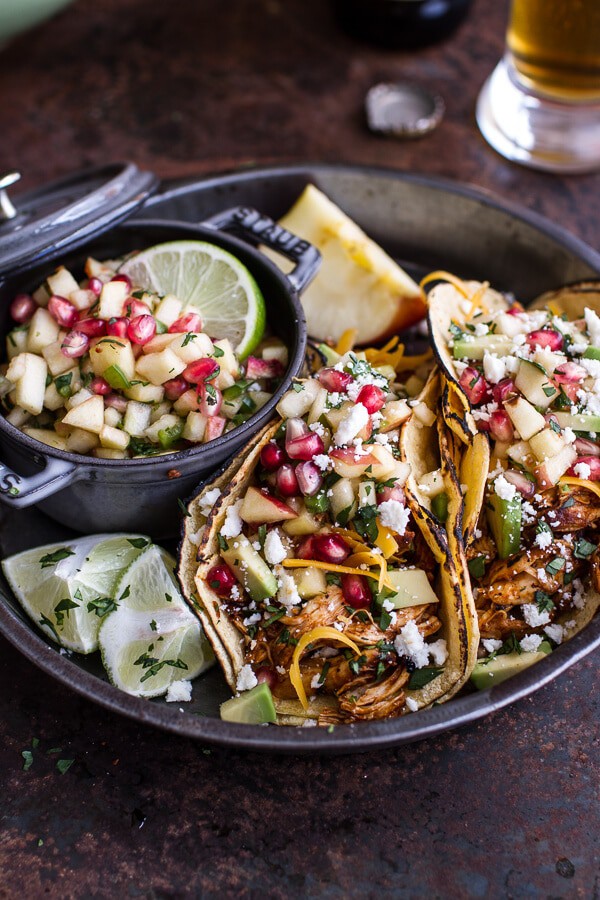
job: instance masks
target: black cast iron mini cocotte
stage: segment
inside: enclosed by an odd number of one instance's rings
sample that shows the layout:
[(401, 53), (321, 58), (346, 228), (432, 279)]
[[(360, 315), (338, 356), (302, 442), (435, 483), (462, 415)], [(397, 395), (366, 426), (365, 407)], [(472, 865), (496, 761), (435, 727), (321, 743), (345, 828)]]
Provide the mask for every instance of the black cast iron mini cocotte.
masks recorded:
[[(58, 261), (79, 274), (88, 255), (101, 259), (112, 258), (166, 241), (185, 239), (208, 241), (232, 253), (251, 271), (265, 299), (268, 326), (289, 349), (289, 361), (283, 380), (269, 401), (248, 421), (209, 443), (154, 457), (123, 460), (100, 459), (54, 449), (31, 438), (0, 416), (0, 502), (18, 509), (35, 504), (48, 515), (75, 530), (86, 533), (110, 531), (141, 531), (159, 539), (176, 533), (180, 516), (178, 502), (243, 446), (273, 415), (277, 402), (303, 366), (306, 343), (306, 325), (299, 297), (316, 273), (321, 259), (317, 250), (252, 209), (237, 206), (198, 224), (145, 220), (110, 227), (141, 205), (156, 184), (155, 177), (129, 166), (102, 169), (110, 190), (101, 189), (103, 202), (108, 198), (114, 207), (110, 211), (78, 197), (64, 214), (65, 184), (89, 187), (89, 174), (50, 187), (30, 219), (20, 228), (9, 228), (19, 217), (0, 225), (0, 334), (5, 335), (10, 326), (9, 303), (17, 292), (35, 289), (53, 269), (52, 261)], [(295, 268), (286, 276), (252, 245), (267, 245), (295, 262)], [(126, 172), (125, 195), (116, 204), (114, 182)], [(58, 194), (62, 197), (61, 213), (54, 213), (49, 198)]]

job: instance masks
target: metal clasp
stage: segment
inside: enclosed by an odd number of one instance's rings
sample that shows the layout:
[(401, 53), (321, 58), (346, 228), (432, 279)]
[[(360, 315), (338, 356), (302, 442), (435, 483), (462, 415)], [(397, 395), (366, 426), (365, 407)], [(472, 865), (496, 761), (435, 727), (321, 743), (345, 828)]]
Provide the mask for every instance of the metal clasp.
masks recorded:
[(17, 216), (17, 211), (7, 194), (6, 189), (10, 187), (21, 179), (21, 174), (17, 172), (12, 172), (0, 177), (0, 221), (5, 220), (9, 220)]

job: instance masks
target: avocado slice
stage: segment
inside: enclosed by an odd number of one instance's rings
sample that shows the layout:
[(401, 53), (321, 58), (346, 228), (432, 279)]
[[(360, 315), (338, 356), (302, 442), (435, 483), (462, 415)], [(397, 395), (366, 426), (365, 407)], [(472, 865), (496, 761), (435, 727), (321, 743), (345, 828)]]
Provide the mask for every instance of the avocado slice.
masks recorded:
[(276, 713), (270, 688), (267, 683), (263, 682), (246, 692), (223, 703), (220, 708), (220, 716), (222, 720), (231, 722), (247, 724), (263, 724), (276, 722)]
[(553, 651), (549, 641), (543, 641), (536, 652), (514, 652), (500, 655), (487, 659), (482, 659), (477, 662), (470, 677), (472, 684), (479, 690), (484, 690), (512, 677), (542, 659)]
[(600, 360), (600, 347), (588, 346), (583, 354), (583, 358), (593, 359)]
[(382, 603), (384, 599), (392, 604), (394, 609), (398, 609), (440, 602), (432, 588), (426, 573), (423, 569), (406, 569), (388, 570), (387, 578), (394, 586), (396, 593), (382, 598), (377, 602)]
[(574, 431), (595, 432), (600, 432), (600, 416), (591, 414), (576, 414), (559, 411), (554, 414), (557, 419), (559, 424), (562, 429), (569, 427)]
[(449, 498), (447, 492), (443, 492), (431, 498), (431, 510), (433, 514), (440, 522), (444, 523), (447, 519)]
[(325, 364), (330, 367), (334, 366), (341, 360), (341, 355), (331, 347), (324, 343), (320, 343), (317, 348), (318, 352), (325, 360)]
[(221, 556), (237, 577), (253, 600), (260, 601), (274, 596), (278, 588), (277, 581), (269, 567), (245, 536), (241, 535), (229, 540), (228, 548), (221, 550)]
[(486, 504), (488, 523), (495, 541), (500, 559), (505, 559), (518, 552), (520, 543), (522, 506), (521, 495), (517, 493), (513, 499), (507, 501), (494, 493), (488, 497)]
[(508, 336), (496, 334), (489, 334), (481, 336), (469, 336), (455, 339), (453, 345), (453, 355), (455, 359), (463, 359), (482, 360), (486, 351), (502, 356), (510, 354), (512, 345), (512, 339)]

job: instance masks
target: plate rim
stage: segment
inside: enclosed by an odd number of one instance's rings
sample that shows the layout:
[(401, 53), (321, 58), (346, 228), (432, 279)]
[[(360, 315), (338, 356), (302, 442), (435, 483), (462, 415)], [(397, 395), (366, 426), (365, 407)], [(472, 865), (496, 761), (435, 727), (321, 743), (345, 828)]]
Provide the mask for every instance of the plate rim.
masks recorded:
[[(337, 726), (331, 732), (324, 728), (266, 728), (262, 726), (240, 725), (179, 710), (179, 704), (160, 704), (130, 695), (84, 669), (45, 640), (31, 622), (12, 606), (4, 587), (0, 585), (0, 633), (33, 664), (79, 695), (136, 722), (208, 744), (264, 752), (288, 754), (345, 754), (387, 748), (427, 738), (469, 724), (524, 698), (545, 685), (600, 646), (600, 615), (581, 632), (533, 667), (491, 689), (472, 693), (420, 712), (418, 717), (404, 716), (391, 719)], [(582, 240), (540, 214), (500, 198), (488, 189), (448, 179), (376, 166), (323, 163), (303, 163), (272, 166), (257, 166), (166, 182), (162, 191), (150, 199), (144, 210), (153, 213), (159, 205), (186, 193), (194, 185), (207, 192), (228, 184), (237, 184), (262, 178), (292, 176), (317, 177), (319, 172), (336, 172), (356, 176), (384, 178), (420, 185), (471, 199), (519, 220), (550, 237), (600, 274), (600, 254)]]

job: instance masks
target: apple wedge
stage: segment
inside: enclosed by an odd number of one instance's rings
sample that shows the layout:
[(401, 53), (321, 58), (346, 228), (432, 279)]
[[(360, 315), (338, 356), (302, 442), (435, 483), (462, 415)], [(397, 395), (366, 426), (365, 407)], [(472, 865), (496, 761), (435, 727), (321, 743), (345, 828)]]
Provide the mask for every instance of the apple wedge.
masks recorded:
[(240, 511), (240, 518), (248, 524), (255, 524), (272, 523), (296, 518), (296, 512), (284, 503), (266, 492), (254, 487), (249, 487), (245, 496)]
[(534, 473), (538, 486), (542, 491), (557, 484), (559, 480), (577, 459), (577, 452), (572, 443), (564, 446), (562, 450), (554, 456), (546, 460), (535, 468)]

